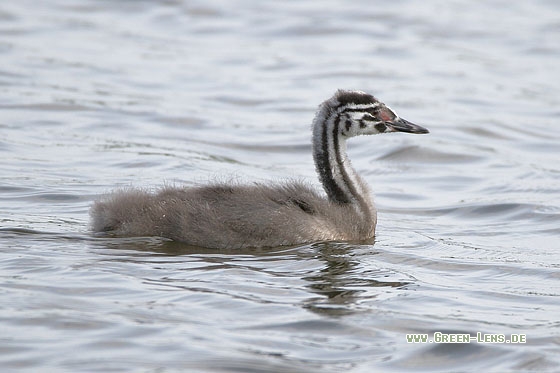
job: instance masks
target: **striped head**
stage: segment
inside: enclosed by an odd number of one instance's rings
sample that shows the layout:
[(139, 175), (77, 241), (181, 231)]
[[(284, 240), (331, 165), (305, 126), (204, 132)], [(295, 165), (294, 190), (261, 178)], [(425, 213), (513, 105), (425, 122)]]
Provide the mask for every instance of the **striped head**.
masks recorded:
[(394, 111), (371, 95), (361, 91), (354, 91), (338, 90), (333, 97), (322, 104), (318, 114), (326, 119), (331, 118), (335, 120), (334, 127), (338, 129), (339, 134), (347, 138), (362, 135), (369, 135), (381, 133), (396, 132), (405, 132), (417, 134), (424, 134), (430, 132), (426, 129), (399, 117)]

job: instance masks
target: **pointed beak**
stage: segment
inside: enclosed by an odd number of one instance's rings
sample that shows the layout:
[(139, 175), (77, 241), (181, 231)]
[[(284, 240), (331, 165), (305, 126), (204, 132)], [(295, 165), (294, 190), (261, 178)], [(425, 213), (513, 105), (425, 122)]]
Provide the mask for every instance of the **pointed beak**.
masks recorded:
[(404, 132), (416, 134), (425, 134), (430, 132), (425, 128), (410, 122), (402, 118), (398, 118), (397, 120), (384, 122), (390, 132)]

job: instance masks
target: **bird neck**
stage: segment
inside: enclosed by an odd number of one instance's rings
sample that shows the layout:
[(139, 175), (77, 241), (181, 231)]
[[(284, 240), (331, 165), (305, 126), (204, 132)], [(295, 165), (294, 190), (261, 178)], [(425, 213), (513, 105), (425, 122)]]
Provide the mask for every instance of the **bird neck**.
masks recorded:
[(346, 204), (354, 206), (365, 219), (371, 219), (373, 214), (373, 207), (369, 195), (369, 190), (367, 186), (353, 168), (346, 152), (346, 137), (341, 134), (341, 126), (345, 126), (347, 120), (335, 109), (328, 107), (322, 107), (317, 114), (313, 123), (313, 154), (317, 172), (330, 201), (340, 204)]

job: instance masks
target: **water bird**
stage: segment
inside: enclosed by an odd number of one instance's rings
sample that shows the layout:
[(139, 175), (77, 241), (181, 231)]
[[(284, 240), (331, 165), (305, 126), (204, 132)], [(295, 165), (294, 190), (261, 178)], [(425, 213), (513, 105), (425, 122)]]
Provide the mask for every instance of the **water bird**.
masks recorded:
[(424, 134), (430, 131), (400, 117), (386, 105), (371, 95), (361, 91), (338, 90), (334, 95), (320, 105), (312, 123), (312, 151), (316, 169), (326, 195), (303, 182), (285, 181), (276, 184), (268, 183), (256, 183), (248, 184), (217, 182), (207, 185), (182, 187), (165, 186), (155, 193), (137, 188), (130, 188), (114, 191), (94, 203), (90, 211), (93, 231), (110, 233), (116, 236), (158, 236), (200, 247), (224, 249), (259, 247), (274, 247), (324, 241), (362, 241), (374, 238), (377, 219), (377, 213), (367, 185), (352, 166), (346, 152), (346, 140), (351, 137), (393, 132)]

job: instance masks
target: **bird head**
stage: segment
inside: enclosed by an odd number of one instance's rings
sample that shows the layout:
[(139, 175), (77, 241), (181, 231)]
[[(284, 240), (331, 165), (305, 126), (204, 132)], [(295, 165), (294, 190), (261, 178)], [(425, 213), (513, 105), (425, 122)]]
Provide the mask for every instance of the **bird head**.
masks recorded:
[(361, 91), (355, 91), (339, 90), (333, 97), (330, 102), (331, 110), (335, 110), (338, 114), (339, 128), (340, 134), (346, 137), (352, 137), (362, 135), (368, 135), (393, 132), (404, 132), (416, 134), (424, 134), (430, 132), (425, 128), (401, 118), (391, 109), (386, 105), (371, 95)]

